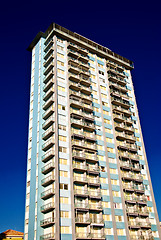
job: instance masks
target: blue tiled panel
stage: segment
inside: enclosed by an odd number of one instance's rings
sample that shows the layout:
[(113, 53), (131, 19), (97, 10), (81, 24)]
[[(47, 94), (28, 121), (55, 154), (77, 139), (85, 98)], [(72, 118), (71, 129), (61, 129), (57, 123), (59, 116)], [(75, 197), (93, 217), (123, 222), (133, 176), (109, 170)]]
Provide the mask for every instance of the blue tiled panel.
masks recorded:
[(110, 202), (110, 196), (107, 196), (103, 195), (102, 197), (102, 201), (106, 202)]
[(100, 104), (93, 102), (92, 105), (97, 108), (100, 108)]
[(96, 130), (96, 134), (102, 136), (103, 134), (103, 132), (98, 130)]
[(101, 189), (108, 189), (109, 187), (107, 186), (109, 185), (105, 183), (101, 183)]
[(100, 172), (100, 177), (105, 178), (107, 178), (107, 172)]
[(147, 206), (149, 207), (153, 207), (153, 205), (152, 201), (147, 201)]
[(132, 105), (134, 105), (134, 102), (130, 100), (129, 103)]
[(104, 123), (105, 128), (112, 129), (112, 125), (110, 124)]
[(149, 184), (148, 180), (143, 180), (143, 184), (145, 185), (149, 185)]
[(132, 117), (131, 116), (132, 120), (137, 121), (137, 117), (133, 116)]
[(127, 240), (126, 236), (118, 236), (118, 240)]
[(134, 134), (136, 137), (140, 137), (140, 134), (135, 132)]
[(113, 169), (117, 169), (117, 164), (113, 163), (109, 163), (109, 167)]
[(138, 146), (142, 146), (141, 142), (136, 141), (136, 143)]
[(157, 226), (152, 224), (151, 227), (152, 231), (157, 231)]
[(111, 120), (111, 116), (104, 114), (103, 115), (104, 119)]
[(106, 162), (104, 161), (99, 160), (99, 165), (102, 166), (106, 167)]
[(114, 236), (112, 235), (106, 235), (106, 240), (114, 240)]
[(98, 121), (95, 121), (95, 124), (98, 126), (102, 126), (102, 122)]
[(110, 174), (110, 178), (113, 179), (118, 180), (119, 178), (117, 174)]
[(112, 221), (105, 221), (104, 224), (105, 224), (105, 228), (113, 228), (113, 226)]
[(116, 222), (116, 227), (119, 229), (125, 229), (125, 223), (123, 222)]
[(116, 154), (114, 153), (108, 152), (108, 157), (112, 158), (116, 158)]
[(108, 111), (109, 113), (110, 109), (110, 108), (105, 106), (102, 106), (103, 110)]
[(101, 113), (94, 111), (93, 114), (94, 112), (94, 116), (101, 117)]
[(132, 88), (130, 86), (126, 85), (126, 87), (128, 90), (132, 90)]
[(115, 138), (112, 136), (114, 135), (106, 132), (105, 134), (106, 136), (107, 137), (111, 139)]
[(115, 145), (112, 143), (107, 142), (107, 147), (114, 148), (115, 148)]
[(121, 203), (122, 201), (121, 202), (121, 197), (113, 197), (113, 202), (116, 203)]
[(100, 150), (96, 151), (98, 152), (98, 155), (105, 156), (105, 151)]
[(106, 215), (111, 214), (111, 208), (103, 208), (103, 214), (108, 214)]
[(95, 61), (95, 57), (94, 59), (92, 56), (88, 56), (90, 60)]
[(112, 190), (115, 191), (120, 191), (120, 186), (118, 185), (112, 185)]
[(123, 210), (121, 209), (115, 209), (115, 215), (119, 216), (123, 216)]
[(71, 226), (72, 225), (71, 218), (60, 218), (60, 222), (61, 226)]
[(104, 145), (104, 141), (100, 140), (98, 140), (95, 142), (99, 145), (103, 145), (102, 146)]
[(149, 212), (149, 218), (155, 218), (155, 214), (151, 212)]
[(61, 240), (72, 240), (72, 234), (61, 234), (60, 237)]

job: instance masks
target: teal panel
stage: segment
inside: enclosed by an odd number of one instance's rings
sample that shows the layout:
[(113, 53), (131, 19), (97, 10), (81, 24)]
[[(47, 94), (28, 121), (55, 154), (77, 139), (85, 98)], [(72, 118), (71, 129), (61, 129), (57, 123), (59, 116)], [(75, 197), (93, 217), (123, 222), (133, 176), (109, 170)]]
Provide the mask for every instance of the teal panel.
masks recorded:
[(105, 106), (102, 106), (103, 110), (108, 111), (109, 113), (110, 109), (110, 108)]
[(100, 126), (102, 126), (102, 122), (98, 121), (95, 121), (95, 125)]
[(103, 208), (103, 214), (108, 214), (106, 215), (111, 214), (111, 208)]
[(109, 188), (108, 184), (104, 183), (101, 183), (101, 189), (109, 189)]
[(145, 185), (149, 185), (149, 184), (148, 180), (143, 180), (143, 184)]
[(153, 207), (153, 205), (152, 201), (147, 201), (147, 206), (149, 207)]
[(94, 111), (93, 112), (94, 116), (101, 117), (101, 113)]
[(118, 236), (118, 240), (127, 240), (126, 236)]
[(95, 58), (91, 57), (93, 56), (88, 56), (89, 59), (93, 61), (95, 61)]
[(109, 177), (107, 176), (107, 172), (100, 172), (100, 177), (105, 178)]
[(106, 235), (106, 240), (114, 240), (114, 236), (112, 235)]
[(123, 210), (121, 209), (115, 209), (115, 215), (119, 216), (123, 216)]
[(96, 151), (98, 152), (98, 155), (105, 156), (105, 151), (100, 150)]
[(112, 129), (112, 125), (110, 124), (104, 123), (105, 128)]
[(102, 136), (103, 134), (103, 132), (98, 130), (96, 130), (96, 134)]
[(104, 141), (100, 140), (98, 140), (95, 142), (99, 145), (105, 146), (104, 145)]
[(103, 113), (103, 118), (109, 120), (111, 120), (111, 116), (104, 114)]
[(121, 203), (122, 201), (121, 202), (121, 197), (113, 197), (113, 202), (116, 203)]
[(106, 136), (107, 137), (111, 139), (115, 138), (112, 136), (114, 135), (106, 132), (105, 134)]
[(97, 62), (102, 65), (104, 66), (104, 62), (100, 61), (102, 60), (97, 59)]
[(120, 191), (120, 186), (118, 185), (112, 185), (112, 190), (115, 191)]
[(72, 240), (72, 234), (60, 234), (60, 239), (63, 240)]
[(109, 165), (109, 167), (113, 169), (117, 169), (117, 164), (113, 163), (110, 162)]
[(114, 148), (115, 148), (115, 145), (112, 143), (107, 142), (107, 147)]
[(110, 202), (110, 196), (107, 196), (103, 195), (102, 197), (102, 201), (106, 202)]
[(113, 228), (113, 226), (112, 221), (104, 221), (104, 224), (105, 228)]
[(106, 162), (104, 161), (99, 160), (99, 165), (102, 166), (106, 167)]
[(108, 157), (116, 159), (114, 158), (116, 158), (116, 154), (114, 153), (108, 152)]
[(100, 104), (93, 102), (92, 105), (97, 108), (100, 108)]
[(157, 231), (157, 226), (152, 224), (151, 227), (152, 231)]
[(117, 174), (110, 174), (110, 178), (113, 179), (118, 180), (119, 178)]
[(123, 222), (116, 222), (116, 227), (119, 229), (125, 229), (125, 223)]

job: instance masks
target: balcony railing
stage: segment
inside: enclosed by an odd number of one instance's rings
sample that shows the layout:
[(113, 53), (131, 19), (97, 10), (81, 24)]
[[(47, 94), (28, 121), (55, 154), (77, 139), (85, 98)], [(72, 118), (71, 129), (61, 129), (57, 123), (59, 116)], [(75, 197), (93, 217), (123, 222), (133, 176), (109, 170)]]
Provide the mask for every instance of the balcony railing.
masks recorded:
[(55, 151), (53, 150), (51, 150), (47, 152), (42, 156), (42, 161), (45, 162), (46, 162), (53, 157), (54, 157), (55, 153)]
[(74, 177), (74, 182), (85, 183), (87, 183), (87, 177), (75, 176)]
[(90, 218), (91, 225), (92, 224), (104, 224), (104, 219), (101, 217), (92, 217), (94, 218)]
[(42, 135), (42, 139), (45, 140), (47, 139), (54, 134), (54, 127), (52, 126), (48, 128)]
[(75, 222), (78, 224), (79, 223), (83, 224), (81, 223), (86, 224), (90, 224), (90, 221), (89, 217), (85, 216), (78, 216), (75, 218)]
[(80, 164), (76, 163), (74, 164), (73, 165), (73, 169), (76, 169), (86, 171), (87, 170), (87, 166), (84, 164)]
[(87, 203), (80, 202), (76, 202), (75, 204), (75, 208), (78, 208), (89, 209), (89, 204)]
[(55, 178), (53, 172), (51, 175), (41, 180), (41, 185), (43, 186), (47, 186), (55, 181)]
[(52, 147), (55, 143), (55, 141), (54, 137), (51, 137), (50, 139), (45, 142), (42, 146), (42, 150), (46, 151), (47, 150)]
[(54, 203), (52, 202), (47, 204), (46, 204), (42, 206), (41, 207), (41, 211), (42, 213), (46, 213), (52, 211), (55, 207)]
[(55, 122), (55, 117), (52, 116), (50, 117), (42, 124), (42, 128), (46, 130), (49, 126)]
[(85, 154), (83, 152), (79, 152), (73, 151), (72, 156), (72, 157), (85, 158)]
[(55, 234), (54, 233), (50, 233), (48, 234), (47, 234), (40, 236), (40, 240), (55, 240)]
[(43, 167), (41, 168), (41, 172), (44, 174), (46, 174), (54, 169), (55, 165), (54, 167), (54, 161), (51, 161), (51, 162), (47, 164)]
[(105, 234), (101, 233), (91, 233), (91, 238), (94, 239), (105, 239)]
[(74, 192), (75, 195), (88, 195), (88, 190), (82, 189), (83, 190), (77, 189), (75, 189)]
[(55, 194), (55, 192), (53, 188), (51, 188), (41, 193), (41, 197), (44, 201), (45, 200), (51, 197)]
[(89, 204), (89, 208), (93, 210), (102, 210), (102, 206), (99, 202), (99, 204)]
[(40, 226), (44, 228), (49, 227), (53, 225), (54, 225), (55, 222), (54, 217), (50, 217), (41, 221), (40, 222)]
[(95, 184), (100, 185), (100, 179), (98, 178), (90, 178), (89, 176), (88, 181), (88, 183), (91, 184)]
[(97, 197), (95, 198), (100, 197), (101, 197), (101, 192), (96, 190), (95, 191), (89, 190), (89, 196), (92, 197)]
[(50, 105), (54, 103), (55, 99), (55, 97), (53, 94), (43, 105), (43, 109), (46, 110), (49, 106), (50, 108)]
[(91, 237), (90, 233), (84, 232), (78, 232), (80, 233), (76, 233), (76, 239), (91, 239)]

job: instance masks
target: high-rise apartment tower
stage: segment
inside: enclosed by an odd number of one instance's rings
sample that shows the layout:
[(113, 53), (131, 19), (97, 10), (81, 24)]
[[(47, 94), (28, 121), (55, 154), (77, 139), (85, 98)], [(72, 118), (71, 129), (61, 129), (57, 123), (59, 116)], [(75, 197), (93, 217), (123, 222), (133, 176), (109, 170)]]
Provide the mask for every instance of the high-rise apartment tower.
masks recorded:
[(131, 72), (134, 63), (108, 49), (80, 35), (53, 23), (44, 34), (40, 31), (28, 48), (32, 53), (30, 107), (27, 176), (24, 240), (81, 240), (85, 239), (100, 240), (128, 240), (138, 239), (157, 240), (161, 239), (159, 222), (146, 156), (132, 81)]

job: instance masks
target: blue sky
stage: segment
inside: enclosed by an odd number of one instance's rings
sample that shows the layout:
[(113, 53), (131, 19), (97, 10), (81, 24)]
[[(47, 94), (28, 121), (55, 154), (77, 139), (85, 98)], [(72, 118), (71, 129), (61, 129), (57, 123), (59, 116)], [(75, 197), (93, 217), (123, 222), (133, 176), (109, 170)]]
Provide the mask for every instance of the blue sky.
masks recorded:
[(0, 15), (1, 29), (0, 47), (1, 75), (1, 92), (0, 96), (1, 116), (0, 120), (1, 128), (1, 136), (0, 140), (1, 152), (0, 183), (1, 196), (0, 199), (0, 232), (10, 228), (23, 232), (25, 203), (25, 190), (27, 147), (28, 121), (29, 98), (30, 82), (31, 54), (25, 50), (39, 31), (45, 31), (52, 21), (61, 25), (109, 48), (115, 52), (133, 61), (135, 68), (132, 72), (134, 85), (142, 128), (154, 192), (159, 215), (161, 220), (161, 207), (160, 203), (161, 189), (160, 185), (161, 181), (161, 176), (160, 172), (161, 166), (161, 143), (160, 139), (161, 129), (160, 95), (161, 83), (161, 77), (159, 73), (161, 68), (161, 33), (160, 8), (159, 1), (148, 2), (148, 1), (104, 1), (99, 2), (89, 1), (55, 1), (13, 1), (9, 0), (1, 3)]

